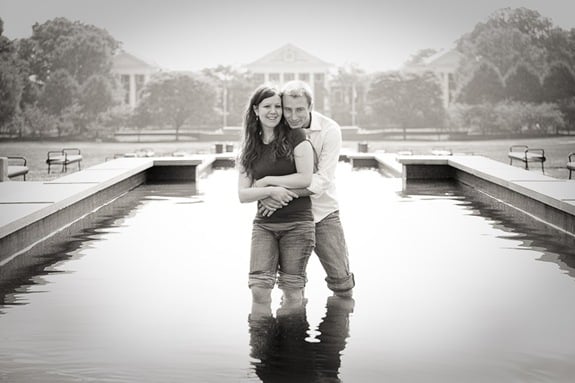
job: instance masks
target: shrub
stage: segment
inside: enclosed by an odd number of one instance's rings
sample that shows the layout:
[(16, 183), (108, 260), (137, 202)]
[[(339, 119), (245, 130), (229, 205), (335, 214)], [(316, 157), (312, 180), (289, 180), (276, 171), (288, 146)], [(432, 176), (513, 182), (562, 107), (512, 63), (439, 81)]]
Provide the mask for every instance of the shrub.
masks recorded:
[(486, 103), (474, 105), (460, 104), (455, 104), (450, 107), (448, 112), (451, 131), (463, 131), (473, 134), (481, 134), (486, 135), (495, 134), (554, 133), (565, 126), (565, 118), (558, 105), (553, 103), (535, 104), (531, 103), (506, 101), (494, 104)]

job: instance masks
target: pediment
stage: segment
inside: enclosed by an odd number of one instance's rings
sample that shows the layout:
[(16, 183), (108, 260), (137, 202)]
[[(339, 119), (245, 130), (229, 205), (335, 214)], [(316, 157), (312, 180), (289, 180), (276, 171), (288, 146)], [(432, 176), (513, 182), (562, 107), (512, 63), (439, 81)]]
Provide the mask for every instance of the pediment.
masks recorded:
[(118, 72), (125, 71), (135, 71), (150, 72), (158, 69), (154, 66), (149, 64), (143, 60), (135, 56), (124, 51), (121, 51), (113, 57), (113, 69)]
[(251, 63), (246, 65), (247, 69), (254, 72), (285, 68), (296, 69), (313, 69), (321, 71), (328, 71), (333, 65), (322, 60), (314, 56), (300, 48), (292, 44), (287, 44)]

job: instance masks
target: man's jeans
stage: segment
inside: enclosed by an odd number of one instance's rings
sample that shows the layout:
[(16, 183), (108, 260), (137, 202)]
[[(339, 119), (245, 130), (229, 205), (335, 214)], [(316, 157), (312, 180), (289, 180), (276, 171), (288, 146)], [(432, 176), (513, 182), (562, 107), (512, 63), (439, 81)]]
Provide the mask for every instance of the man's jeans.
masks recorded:
[(255, 286), (272, 289), (276, 281), (276, 276), (279, 269), (278, 287), (282, 289), (289, 288), (304, 288), (307, 281), (306, 272), (307, 264), (315, 243), (314, 221), (305, 221), (282, 224), (276, 229), (273, 224), (253, 224), (250, 264), (249, 287)]
[(352, 289), (355, 285), (353, 274), (350, 272), (348, 252), (343, 230), (339, 216), (339, 211), (335, 211), (316, 224), (316, 240), (315, 251), (327, 275), (326, 280), (329, 289), (335, 292), (343, 292)]

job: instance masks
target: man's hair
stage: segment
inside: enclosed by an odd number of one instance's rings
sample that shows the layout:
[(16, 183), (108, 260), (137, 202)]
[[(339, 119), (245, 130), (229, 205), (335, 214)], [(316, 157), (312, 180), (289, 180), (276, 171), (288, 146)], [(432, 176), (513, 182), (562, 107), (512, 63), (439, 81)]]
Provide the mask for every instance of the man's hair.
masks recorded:
[(281, 93), (282, 96), (300, 97), (304, 97), (308, 100), (308, 105), (311, 106), (313, 101), (313, 96), (312, 91), (310, 87), (306, 82), (299, 80), (294, 80), (292, 81), (286, 82), (282, 88)]

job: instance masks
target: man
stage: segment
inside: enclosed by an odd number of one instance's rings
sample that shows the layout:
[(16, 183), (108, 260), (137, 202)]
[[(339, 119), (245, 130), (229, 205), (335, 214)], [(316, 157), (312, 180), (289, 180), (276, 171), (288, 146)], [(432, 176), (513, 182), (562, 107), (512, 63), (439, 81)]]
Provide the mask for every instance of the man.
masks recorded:
[[(333, 291), (335, 295), (342, 297), (351, 297), (353, 288), (355, 284), (353, 275), (350, 271), (348, 253), (343, 230), (339, 216), (339, 207), (336, 195), (335, 173), (342, 141), (340, 127), (336, 122), (313, 110), (313, 99), (310, 87), (304, 82), (295, 80), (286, 83), (282, 90), (282, 99), (284, 116), (291, 129), (305, 128), (316, 154), (317, 170), (313, 176), (311, 185), (307, 189), (295, 191), (299, 196), (310, 195), (312, 202), (312, 209), (316, 230), (316, 244), (314, 250), (327, 274), (326, 281), (329, 289)], [(262, 209), (269, 214), (282, 206), (269, 198), (261, 201)]]

